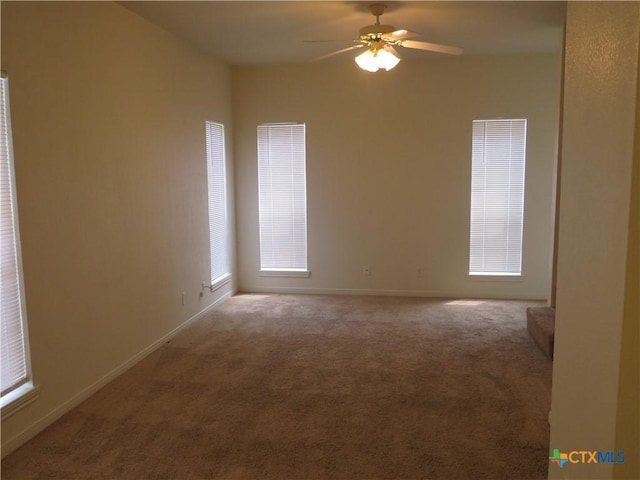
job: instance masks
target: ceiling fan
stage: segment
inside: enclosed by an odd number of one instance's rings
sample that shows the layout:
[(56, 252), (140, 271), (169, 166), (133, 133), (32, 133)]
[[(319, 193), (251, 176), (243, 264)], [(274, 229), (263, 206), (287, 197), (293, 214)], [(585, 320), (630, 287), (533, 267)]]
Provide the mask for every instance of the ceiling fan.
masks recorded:
[(367, 47), (366, 51), (354, 58), (360, 68), (371, 72), (375, 72), (382, 68), (389, 71), (398, 64), (401, 58), (394, 47), (400, 47), (424, 50), (446, 54), (459, 55), (463, 53), (463, 49), (456, 47), (420, 41), (408, 40), (420, 35), (404, 29), (397, 29), (393, 26), (380, 24), (380, 19), (387, 5), (382, 3), (374, 3), (369, 6), (371, 12), (376, 18), (376, 24), (363, 27), (359, 31), (359, 38), (354, 41), (355, 45), (335, 51), (317, 58), (314, 60), (321, 60), (356, 49)]

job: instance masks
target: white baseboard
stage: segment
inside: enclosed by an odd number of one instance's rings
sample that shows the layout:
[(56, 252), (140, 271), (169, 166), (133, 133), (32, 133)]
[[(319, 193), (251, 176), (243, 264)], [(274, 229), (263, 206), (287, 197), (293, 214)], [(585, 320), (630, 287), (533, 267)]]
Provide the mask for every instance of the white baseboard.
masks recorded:
[(18, 448), (88, 398), (93, 394), (152, 353), (192, 323), (201, 318), (209, 311), (214, 308), (233, 295), (234, 291), (228, 291), (210, 305), (188, 319), (180, 325), (138, 353), (62, 404), (15, 436), (1, 443), (2, 459)]
[(502, 295), (464, 294), (445, 292), (414, 290), (359, 289), (321, 288), (297, 287), (276, 287), (254, 286), (244, 286), (239, 288), (239, 293), (263, 293), (286, 294), (305, 294), (328, 295), (352, 295), (375, 296), (396, 296), (413, 297), (436, 298), (459, 299), (486, 299), (509, 300), (546, 301), (545, 295), (531, 293), (512, 295), (508, 294)]

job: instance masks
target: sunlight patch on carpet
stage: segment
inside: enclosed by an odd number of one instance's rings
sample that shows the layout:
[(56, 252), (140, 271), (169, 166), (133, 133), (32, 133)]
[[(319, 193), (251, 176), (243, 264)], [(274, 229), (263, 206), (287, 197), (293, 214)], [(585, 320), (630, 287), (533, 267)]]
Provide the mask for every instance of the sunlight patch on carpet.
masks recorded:
[(484, 301), (476, 300), (454, 300), (452, 301), (446, 302), (445, 305), (450, 306), (476, 306), (480, 305), (484, 303)]

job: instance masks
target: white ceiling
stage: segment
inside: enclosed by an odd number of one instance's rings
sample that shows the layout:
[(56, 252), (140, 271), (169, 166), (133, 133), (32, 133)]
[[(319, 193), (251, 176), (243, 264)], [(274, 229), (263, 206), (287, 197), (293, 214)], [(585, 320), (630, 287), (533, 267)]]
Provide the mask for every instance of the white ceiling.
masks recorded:
[[(266, 64), (306, 62), (324, 54), (352, 45), (352, 40), (357, 38), (359, 28), (376, 22), (368, 7), (374, 0), (364, 1), (164, 1), (123, 1), (118, 3), (218, 58), (234, 65)], [(415, 40), (459, 46), (465, 50), (465, 55), (555, 52), (560, 51), (565, 15), (565, 3), (560, 1), (499, 1), (495, 2), (475, 1), (448, 1), (432, 2), (412, 1), (390, 2), (380, 22), (421, 34)], [(403, 58), (425, 58), (439, 54), (405, 48), (400, 50)], [(329, 59), (348, 59), (355, 56), (352, 51)], [(338, 40), (335, 42), (307, 42), (310, 40)]]

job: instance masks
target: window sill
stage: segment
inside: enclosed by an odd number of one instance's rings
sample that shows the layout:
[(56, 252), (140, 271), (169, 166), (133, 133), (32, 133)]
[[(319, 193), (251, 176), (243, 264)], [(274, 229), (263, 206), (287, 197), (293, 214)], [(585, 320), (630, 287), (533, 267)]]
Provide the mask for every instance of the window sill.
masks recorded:
[(522, 282), (524, 278), (521, 274), (512, 274), (514, 275), (504, 274), (495, 275), (489, 274), (467, 274), (467, 278), (473, 281), (486, 282)]
[(212, 292), (231, 282), (232, 277), (231, 274), (225, 274), (213, 281), (209, 287), (211, 292)]
[(40, 394), (40, 390), (39, 386), (35, 386), (31, 383), (27, 383), (6, 395), (0, 400), (1, 412), (2, 420), (4, 420), (38, 399)]
[(311, 272), (306, 270), (261, 270), (259, 274), (262, 277), (290, 277), (307, 278), (311, 276)]

